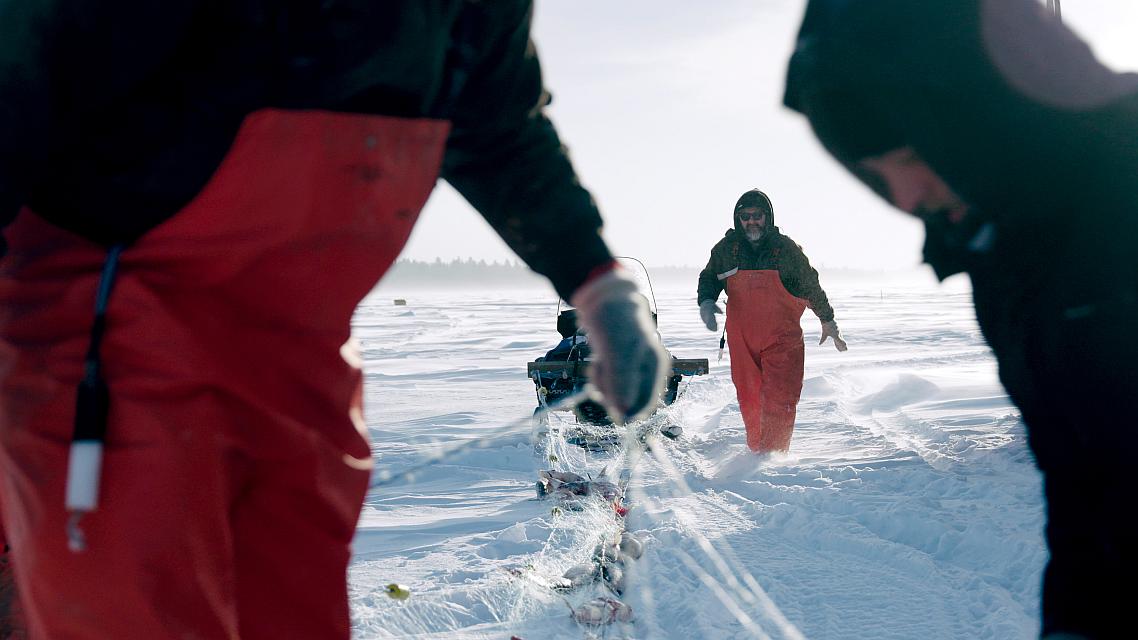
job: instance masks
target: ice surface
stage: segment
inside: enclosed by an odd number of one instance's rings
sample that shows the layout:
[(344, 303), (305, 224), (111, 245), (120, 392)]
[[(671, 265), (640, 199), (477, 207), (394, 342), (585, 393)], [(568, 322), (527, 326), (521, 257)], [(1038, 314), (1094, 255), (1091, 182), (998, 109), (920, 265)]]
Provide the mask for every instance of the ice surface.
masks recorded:
[[(354, 634), (359, 638), (660, 638), (790, 637), (908, 639), (991, 638), (1000, 640), (1036, 637), (1041, 573), (1046, 557), (1040, 479), (1031, 461), (1021, 421), (997, 381), (994, 361), (976, 329), (967, 288), (843, 283), (826, 287), (851, 350), (843, 354), (818, 343), (818, 320), (808, 311), (803, 318), (807, 352), (804, 390), (790, 453), (760, 458), (747, 452), (727, 358), (716, 364), (719, 335), (705, 331), (698, 317), (693, 282), (685, 288), (656, 288), (660, 331), (677, 357), (709, 357), (712, 372), (688, 384), (679, 401), (654, 417), (683, 426), (679, 441), (662, 440), (635, 463), (626, 528), (643, 532), (645, 555), (627, 570), (625, 600), (635, 610), (635, 621), (598, 629), (574, 624), (567, 608), (605, 593), (597, 590), (560, 595), (541, 582), (506, 573), (511, 567), (552, 578), (587, 560), (598, 543), (619, 532), (618, 519), (598, 504), (558, 514), (533, 491), (538, 470), (552, 468), (590, 474), (624, 461), (616, 454), (593, 454), (553, 441), (536, 456), (527, 427), (449, 458), (412, 482), (380, 487), (368, 494), (350, 572)], [(546, 291), (423, 293), (394, 308), (384, 294), (360, 307), (354, 325), (367, 368), (367, 416), (379, 471), (399, 472), (430, 455), (439, 447), (468, 442), (531, 413), (537, 402), (524, 365), (555, 344), (555, 297)], [(408, 585), (413, 595), (403, 603), (386, 597), (384, 587), (392, 581)], [(554, 429), (572, 424), (570, 414), (557, 414)]]

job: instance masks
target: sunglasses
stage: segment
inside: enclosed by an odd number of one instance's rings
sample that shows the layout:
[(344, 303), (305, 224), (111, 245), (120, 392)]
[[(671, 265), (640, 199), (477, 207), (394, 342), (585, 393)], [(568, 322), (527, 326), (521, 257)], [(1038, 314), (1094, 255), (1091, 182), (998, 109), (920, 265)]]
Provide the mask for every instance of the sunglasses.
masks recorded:
[(766, 214), (765, 212), (760, 212), (752, 213), (746, 212), (742, 212), (737, 214), (740, 221), (746, 222), (752, 220), (752, 219), (757, 221), (765, 218)]

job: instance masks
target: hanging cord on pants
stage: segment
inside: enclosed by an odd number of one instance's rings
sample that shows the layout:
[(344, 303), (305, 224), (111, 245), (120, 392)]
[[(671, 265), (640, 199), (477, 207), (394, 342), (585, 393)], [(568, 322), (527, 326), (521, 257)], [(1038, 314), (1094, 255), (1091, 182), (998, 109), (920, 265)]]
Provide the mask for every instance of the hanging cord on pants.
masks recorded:
[(726, 327), (727, 321), (726, 316), (724, 316), (723, 329), (721, 334), (721, 338), (719, 342), (719, 349), (718, 353), (717, 362), (722, 362), (724, 350), (726, 342)]
[(74, 427), (68, 462), (65, 507), (69, 513), (67, 525), (68, 546), (74, 552), (84, 551), (86, 544), (79, 524), (83, 515), (96, 509), (109, 410), (109, 391), (102, 374), (100, 347), (106, 328), (106, 312), (123, 245), (115, 245), (109, 249), (99, 280), (95, 304), (95, 315), (91, 330), (89, 346), (84, 361), (84, 375), (78, 386)]

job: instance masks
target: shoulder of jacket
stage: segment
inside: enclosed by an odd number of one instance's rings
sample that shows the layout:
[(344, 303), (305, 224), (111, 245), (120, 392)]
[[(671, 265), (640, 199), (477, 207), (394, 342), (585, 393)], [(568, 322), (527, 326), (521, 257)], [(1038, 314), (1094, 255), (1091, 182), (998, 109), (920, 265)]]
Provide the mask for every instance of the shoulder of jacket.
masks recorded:
[(717, 242), (713, 248), (711, 253), (718, 255), (729, 254), (733, 254), (737, 251), (738, 243), (737, 234), (732, 230)]
[(802, 247), (790, 237), (780, 232), (777, 238), (777, 245), (781, 248), (793, 249), (800, 253), (803, 253)]

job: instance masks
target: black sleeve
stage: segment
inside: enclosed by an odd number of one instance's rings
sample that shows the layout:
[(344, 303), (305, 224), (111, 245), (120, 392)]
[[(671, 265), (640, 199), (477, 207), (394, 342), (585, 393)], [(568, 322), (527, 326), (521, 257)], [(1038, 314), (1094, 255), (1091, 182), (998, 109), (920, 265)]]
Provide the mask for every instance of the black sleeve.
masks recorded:
[(83, 134), (73, 129), (81, 114), (98, 111), (149, 74), (175, 46), (199, 3), (188, 0), (164, 0), (158, 3), (139, 0), (100, 1), (96, 0), (13, 0), (0, 3), (0, 227), (5, 226), (15, 217), (36, 182), (42, 179), (52, 145), (65, 147), (68, 136)]
[(50, 28), (51, 11), (45, 3), (26, 0), (0, 3), (0, 226), (8, 226), (23, 204), (32, 180), (42, 168), (46, 158), (52, 108), (49, 66)]
[(441, 175), (475, 207), (505, 241), (534, 271), (549, 278), (561, 296), (568, 299), (591, 271), (613, 257), (599, 234), (603, 222), (591, 195), (581, 184), (552, 123), (543, 113), (550, 96), (544, 91), (538, 59), (529, 35), (533, 3), (514, 0), (496, 0), (492, 3), (469, 3), (469, 10), (485, 11), (493, 32), (489, 47), (482, 53), (458, 98), (451, 116), (453, 126)]
[(707, 264), (699, 275), (697, 291), (697, 303), (701, 303), (707, 300), (716, 301), (724, 288), (723, 282), (718, 276), (729, 268), (725, 256), (729, 253), (728, 244), (725, 240), (722, 240), (713, 247)]
[(828, 322), (834, 319), (834, 311), (829, 302), (826, 294), (820, 284), (817, 271), (811, 266), (807, 257), (800, 247), (788, 238), (784, 243), (779, 268), (780, 279), (787, 290), (791, 295), (806, 300), (809, 306), (821, 321)]

